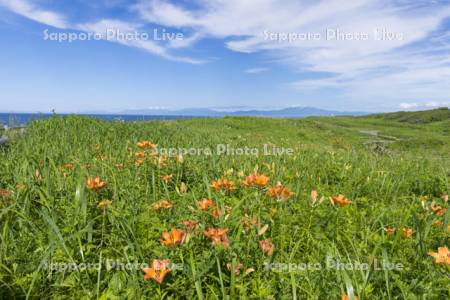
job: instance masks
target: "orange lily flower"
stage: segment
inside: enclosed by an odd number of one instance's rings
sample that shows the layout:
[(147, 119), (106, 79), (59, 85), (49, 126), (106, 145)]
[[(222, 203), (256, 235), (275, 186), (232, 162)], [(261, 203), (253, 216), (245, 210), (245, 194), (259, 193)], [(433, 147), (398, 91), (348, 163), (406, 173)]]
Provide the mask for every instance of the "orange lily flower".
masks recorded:
[(170, 247), (174, 247), (183, 243), (185, 238), (185, 232), (181, 230), (175, 229), (177, 228), (172, 228), (171, 232), (164, 232), (163, 231), (162, 236), (164, 240), (161, 240), (161, 243), (165, 245)]
[(441, 207), (443, 206), (437, 205), (434, 203), (433, 202), (430, 206), (430, 208), (434, 214), (435, 213), (437, 216), (441, 216), (445, 215), (446, 211), (446, 208)]
[(243, 186), (247, 187), (251, 187), (255, 186), (260, 188), (264, 187), (268, 184), (269, 180), (269, 177), (263, 174), (258, 174), (256, 171), (255, 173), (250, 175), (246, 177), (242, 183)]
[(443, 222), (439, 220), (435, 220), (433, 223), (433, 225), (438, 226), (442, 226), (445, 224)]
[(396, 230), (397, 229), (390, 227), (386, 227), (388, 228), (384, 228), (384, 230), (386, 233), (386, 235), (391, 236), (393, 236), (395, 234)]
[[(350, 300), (350, 297), (348, 295), (344, 294), (342, 295), (341, 296), (341, 300)], [(359, 300), (358, 296), (355, 295), (354, 298), (354, 300)]]
[(171, 271), (169, 268), (171, 261), (167, 259), (165, 260), (153, 260), (153, 262), (152, 267), (148, 267), (143, 269), (144, 273), (145, 273), (144, 278), (147, 279), (151, 279), (160, 284), (163, 282), (165, 276)]
[(135, 155), (136, 158), (144, 158), (146, 157), (146, 153), (142, 151), (138, 151), (140, 152), (136, 152)]
[(96, 177), (92, 179), (91, 178), (86, 180), (86, 183), (85, 183), (88, 188), (92, 190), (98, 190), (106, 186), (106, 182), (102, 181), (100, 177)]
[(409, 238), (413, 235), (415, 231), (414, 229), (405, 227), (405, 228), (402, 229), (402, 236), (405, 238)]
[(271, 243), (269, 239), (265, 239), (260, 241), (259, 240), (259, 244), (262, 251), (269, 256), (272, 256), (273, 254), (274, 249), (274, 245)]
[[(234, 271), (236, 275), (240, 275), (240, 272), (243, 267), (243, 265), (244, 264), (240, 263), (235, 266)], [(227, 263), (227, 265), (226, 266), (228, 271), (231, 272), (232, 267), (232, 263)]]
[(249, 175), (251, 176), (248, 176), (243, 180), (241, 184), (246, 187), (250, 187), (253, 186), (254, 181), (253, 176), (254, 175)]
[(439, 247), (438, 250), (438, 252), (430, 252), (427, 254), (433, 257), (434, 257), (436, 265), (437, 264), (441, 264), (450, 265), (450, 253), (447, 247)]
[(430, 204), (430, 208), (434, 213), (440, 210), (441, 208), (442, 210), (442, 207), (433, 202), (433, 203)]
[(228, 229), (226, 228), (217, 228), (219, 229), (211, 228), (207, 229), (209, 230), (204, 231), (204, 235), (212, 240), (212, 244), (215, 246), (223, 245), (224, 247), (228, 247), (229, 245), (229, 240), (227, 235)]
[(222, 213), (220, 209), (218, 208), (214, 209), (211, 213), (212, 217), (216, 219), (218, 219), (221, 215)]
[(193, 230), (198, 226), (199, 222), (200, 221), (192, 220), (184, 220), (186, 221), (182, 221), (181, 224), (182, 224), (189, 230), (187, 231), (191, 231)]
[(213, 181), (211, 185), (209, 186), (211, 187), (217, 191), (220, 191), (222, 188), (221, 179), (220, 179), (216, 181)]
[(173, 207), (173, 205), (170, 201), (166, 200), (161, 200), (157, 202), (152, 204), (152, 208), (156, 210), (164, 209), (168, 209)]
[(135, 161), (135, 166), (139, 167), (140, 166), (144, 163), (144, 161), (139, 159)]
[(441, 208), (443, 209), (438, 210), (436, 213), (437, 216), (441, 216), (445, 215), (445, 214), (447, 210), (446, 208)]
[(218, 192), (222, 190), (228, 191), (232, 191), (236, 189), (234, 182), (230, 180), (223, 178), (222, 178), (215, 181), (214, 180), (210, 186), (211, 187), (217, 191), (215, 192)]
[(0, 189), (0, 198), (8, 198), (13, 194), (8, 190), (4, 189)]
[(269, 177), (263, 174), (259, 174), (255, 173), (254, 176), (254, 184), (259, 187), (263, 187), (267, 185), (269, 181)]
[(352, 201), (348, 199), (343, 195), (339, 194), (338, 196), (332, 196), (329, 198), (331, 202), (333, 205), (337, 204), (341, 207), (346, 206), (344, 205), (352, 204)]
[(279, 181), (275, 187), (270, 187), (268, 190), (268, 194), (270, 197), (279, 199), (281, 198), (286, 200), (287, 199), (288, 199), (295, 194), (286, 187), (284, 187)]
[(211, 199), (207, 199), (205, 198), (197, 202), (197, 205), (200, 210), (206, 211), (208, 210), (215, 205), (214, 201)]
[(157, 147), (157, 144), (154, 144), (150, 141), (142, 141), (140, 142), (136, 143), (137, 147), (142, 148), (149, 148), (153, 149)]
[(112, 201), (110, 200), (108, 200), (104, 199), (99, 202), (97, 206), (101, 209), (106, 210), (106, 208), (107, 208), (112, 205)]
[(163, 175), (162, 174), (161, 179), (166, 182), (170, 181), (173, 177), (173, 175), (171, 174), (166, 174), (168, 175)]

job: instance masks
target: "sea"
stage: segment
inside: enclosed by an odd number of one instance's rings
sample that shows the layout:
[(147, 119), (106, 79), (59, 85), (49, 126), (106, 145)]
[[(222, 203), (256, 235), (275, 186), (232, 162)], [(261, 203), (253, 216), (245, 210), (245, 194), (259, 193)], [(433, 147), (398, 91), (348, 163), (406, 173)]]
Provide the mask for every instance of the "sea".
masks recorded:
[[(78, 115), (91, 117), (104, 120), (117, 121), (127, 122), (128, 121), (139, 121), (162, 120), (168, 120), (187, 119), (196, 118), (193, 116), (170, 116), (148, 115), (131, 115), (123, 114), (125, 115), (115, 114), (57, 114), (57, 116), (63, 116)], [(55, 114), (43, 113), (0, 113), (0, 125), (11, 127), (19, 127), (24, 126), (28, 123), (34, 120), (45, 119), (49, 118)]]

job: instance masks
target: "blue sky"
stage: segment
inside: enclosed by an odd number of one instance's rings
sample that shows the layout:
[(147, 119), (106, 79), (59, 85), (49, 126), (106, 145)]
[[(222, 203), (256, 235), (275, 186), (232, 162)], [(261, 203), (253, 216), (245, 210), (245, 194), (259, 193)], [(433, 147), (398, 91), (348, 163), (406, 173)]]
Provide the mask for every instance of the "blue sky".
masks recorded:
[[(429, 108), (450, 105), (450, 1), (398, 0), (321, 1), (283, 0), (135, 0), (64, 1), (46, 0), (0, 0), (0, 111), (49, 111), (54, 108), (57, 112), (119, 111), (128, 109), (198, 107), (268, 107), (311, 106), (327, 109), (353, 111), (386, 111)], [(66, 34), (72, 34), (80, 39), (89, 34), (96, 37), (89, 40), (59, 41)], [(134, 34), (137, 38), (107, 37), (107, 31)], [(176, 40), (173, 35), (161, 41), (163, 32), (182, 35)]]

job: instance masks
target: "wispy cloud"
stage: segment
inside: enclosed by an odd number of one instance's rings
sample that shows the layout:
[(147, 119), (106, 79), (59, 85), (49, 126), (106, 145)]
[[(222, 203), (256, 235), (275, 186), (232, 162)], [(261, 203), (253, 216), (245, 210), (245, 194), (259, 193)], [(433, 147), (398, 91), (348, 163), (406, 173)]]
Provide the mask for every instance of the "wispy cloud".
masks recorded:
[[(173, 27), (189, 29), (193, 34), (206, 38), (222, 38), (230, 50), (247, 53), (266, 52), (274, 60), (303, 72), (331, 74), (329, 77), (313, 79), (301, 79), (290, 85), (301, 90), (316, 88), (338, 88), (342, 95), (363, 101), (372, 101), (378, 97), (400, 100), (441, 100), (448, 96), (450, 66), (448, 57), (450, 41), (449, 32), (439, 32), (442, 24), (450, 15), (450, 3), (446, 1), (399, 1), (377, 0), (346, 1), (336, 0), (321, 1), (273, 0), (228, 0), (195, 0), (195, 8), (189, 7), (177, 1), (145, 0), (135, 7), (145, 21)], [(320, 33), (323, 37), (318, 40), (299, 40), (288, 42), (268, 38), (269, 34), (290, 34)], [(367, 33), (371, 35), (368, 40), (351, 40), (335, 39), (329, 40), (325, 39), (327, 28), (344, 34)], [(377, 39), (374, 33), (378, 28)]]
[(406, 109), (407, 110), (411, 109), (415, 109), (419, 107), (419, 104), (415, 103), (406, 103), (402, 102), (404, 103), (400, 103), (399, 107), (402, 109)]
[[(179, 53), (194, 47), (202, 40), (211, 39), (222, 41), (224, 46), (233, 52), (250, 53), (264, 53), (270, 62), (277, 62), (303, 74), (327, 74), (327, 76), (299, 76), (286, 85), (295, 90), (304, 91), (333, 89), (339, 96), (357, 101), (375, 104), (381, 99), (393, 107), (397, 107), (402, 103), (416, 103), (421, 106), (429, 102), (444, 103), (449, 99), (448, 88), (450, 84), (450, 37), (448, 29), (442, 26), (450, 16), (450, 4), (448, 0), (437, 1), (419, 0), (361, 0), (357, 1), (325, 0), (310, 1), (304, 0), (199, 0), (191, 1), (159, 0), (139, 0), (128, 6), (128, 19), (124, 20), (103, 16), (90, 21), (69, 22), (64, 14), (44, 8), (31, 0), (0, 0), (1, 5), (18, 14), (41, 23), (59, 28), (99, 32), (111, 27), (127, 31), (139, 30), (153, 26), (163, 26), (185, 32), (185, 39), (162, 42), (150, 40), (117, 41), (123, 45), (144, 50), (169, 60), (195, 64), (206, 63), (205, 59), (195, 59)], [(318, 39), (311, 38), (291, 40), (280, 40), (281, 34), (313, 35), (318, 33), (322, 36)], [(265, 68), (253, 68), (244, 71), (249, 74), (263, 73)], [(335, 31), (336, 38), (327, 38), (327, 30)], [(354, 37), (369, 33), (369, 38), (364, 40)], [(126, 1), (116, 0), (123, 7)], [(375, 29), (379, 33), (375, 39)]]
[[(43, 9), (38, 6), (33, 4), (28, 0), (0, 0), (0, 5), (17, 14), (34, 21), (60, 29), (74, 30), (93, 33), (98, 33), (104, 35), (108, 29), (115, 30), (119, 30), (124, 33), (135, 32), (141, 32), (144, 25), (138, 22), (132, 22), (113, 19), (102, 19), (91, 22), (83, 23), (69, 23), (64, 15), (50, 10)], [(176, 44), (167, 42), (166, 45), (149, 39), (145, 40), (133, 39), (115, 39), (111, 41), (127, 46), (139, 49), (162, 57), (168, 60), (193, 64), (201, 64), (207, 61), (203, 59), (196, 59), (188, 57), (170, 54), (169, 48), (177, 48)], [(189, 38), (186, 44), (191, 43)]]
[[(189, 58), (190, 57), (177, 56), (170, 54), (166, 47), (150, 39), (143, 40), (141, 39), (114, 39), (113, 41), (127, 46), (137, 48), (160, 56), (168, 60), (181, 62), (195, 64), (201, 64), (206, 62), (205, 60)], [(140, 32), (142, 25), (113, 19), (104, 19), (91, 23), (77, 24), (75, 28), (87, 32), (97, 33), (104, 36), (107, 30), (118, 30), (124, 34), (136, 32)]]
[(404, 103), (400, 103), (399, 108), (407, 110), (411, 110), (428, 109), (432, 109), (442, 107), (450, 107), (450, 102), (428, 102), (424, 104), (412, 103), (402, 102)]
[(31, 20), (47, 25), (63, 29), (68, 27), (64, 16), (56, 12), (49, 10), (42, 9), (26, 0), (0, 0), (0, 6), (3, 6), (15, 13)]
[(256, 68), (250, 68), (245, 70), (245, 73), (250, 74), (256, 74), (268, 71), (268, 68), (260, 67)]

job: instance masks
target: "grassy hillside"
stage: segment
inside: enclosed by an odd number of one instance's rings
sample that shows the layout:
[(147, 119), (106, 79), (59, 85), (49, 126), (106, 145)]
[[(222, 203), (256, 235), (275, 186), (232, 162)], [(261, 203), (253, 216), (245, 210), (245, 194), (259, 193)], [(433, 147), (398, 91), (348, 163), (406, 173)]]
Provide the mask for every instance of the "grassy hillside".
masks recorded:
[[(450, 120), (422, 124), (414, 124), (390, 117), (370, 116), (363, 118), (350, 117), (293, 119), (233, 118), (126, 123), (102, 121), (80, 117), (53, 117), (48, 120), (32, 122), (22, 137), (15, 136), (8, 148), (0, 148), (0, 298), (9, 299), (227, 299), (338, 299), (344, 294), (361, 299), (449, 299), (450, 269), (448, 265), (438, 264), (428, 253), (449, 245), (450, 234), (448, 204), (442, 196), (450, 192)], [(142, 268), (152, 264), (154, 259), (171, 259), (168, 275), (146, 280)], [(160, 151), (171, 148), (195, 148), (201, 154), (167, 157), (151, 148), (142, 148), (140, 141), (153, 141)], [(233, 155), (205, 155), (205, 148), (215, 152), (219, 144), (228, 144)], [(264, 155), (264, 144), (268, 148), (292, 150), (292, 154)], [(234, 182), (235, 189), (215, 189), (220, 178)], [(257, 149), (258, 154), (239, 155), (235, 152), (245, 148)], [(175, 227), (176, 236), (161, 243)], [(86, 181), (100, 177), (99, 182)], [(213, 200), (198, 203), (205, 198)]]
[(372, 115), (371, 117), (388, 120), (411, 123), (414, 124), (423, 124), (435, 122), (446, 121), (450, 120), (450, 109), (446, 107), (437, 109), (424, 111), (404, 112), (400, 112), (381, 114)]

